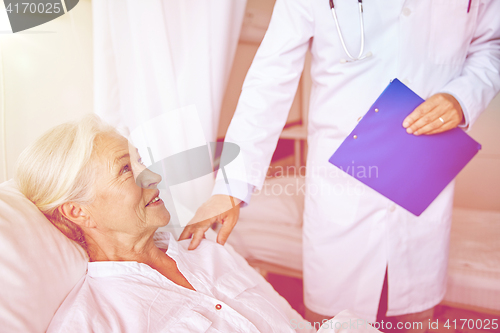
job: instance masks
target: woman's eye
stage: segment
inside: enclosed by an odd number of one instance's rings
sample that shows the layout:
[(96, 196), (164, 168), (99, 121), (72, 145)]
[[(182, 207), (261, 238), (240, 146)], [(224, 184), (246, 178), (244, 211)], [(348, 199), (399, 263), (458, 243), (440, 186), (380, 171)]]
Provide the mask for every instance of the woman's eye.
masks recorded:
[(124, 166), (121, 173), (124, 174), (130, 171), (131, 171), (130, 165), (128, 164)]

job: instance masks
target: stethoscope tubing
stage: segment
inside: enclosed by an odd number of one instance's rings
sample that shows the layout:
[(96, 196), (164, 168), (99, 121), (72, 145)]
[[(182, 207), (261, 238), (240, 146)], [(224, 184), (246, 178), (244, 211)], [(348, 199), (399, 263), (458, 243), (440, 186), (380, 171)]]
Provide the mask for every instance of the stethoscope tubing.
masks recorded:
[(366, 58), (366, 56), (362, 57), (364, 50), (365, 43), (364, 32), (364, 26), (363, 13), (362, 0), (358, 0), (358, 5), (359, 17), (361, 36), (360, 49), (359, 53), (357, 57), (353, 57), (346, 46), (345, 42), (339, 23), (336, 13), (334, 5), (333, 0), (329, 0), (331, 9), (332, 15), (334, 19), (337, 31), (343, 48), (345, 52), (350, 59), (354, 61), (359, 60)]

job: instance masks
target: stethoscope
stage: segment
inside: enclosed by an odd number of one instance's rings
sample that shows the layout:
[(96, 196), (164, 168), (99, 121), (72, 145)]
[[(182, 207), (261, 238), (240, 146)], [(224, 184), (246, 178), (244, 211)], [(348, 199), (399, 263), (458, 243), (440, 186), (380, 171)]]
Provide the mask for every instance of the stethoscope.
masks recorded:
[(361, 39), (360, 49), (359, 53), (357, 57), (353, 57), (348, 50), (345, 43), (340, 27), (334, 6), (333, 0), (329, 0), (330, 6), (332, 13), (340, 39), (343, 48), (347, 55), (351, 59), (341, 59), (340, 62), (343, 63), (360, 60), (370, 57), (372, 54), (370, 51), (363, 55), (364, 49), (364, 30), (363, 15), (363, 11), (362, 0), (358, 0), (359, 18), (360, 23)]

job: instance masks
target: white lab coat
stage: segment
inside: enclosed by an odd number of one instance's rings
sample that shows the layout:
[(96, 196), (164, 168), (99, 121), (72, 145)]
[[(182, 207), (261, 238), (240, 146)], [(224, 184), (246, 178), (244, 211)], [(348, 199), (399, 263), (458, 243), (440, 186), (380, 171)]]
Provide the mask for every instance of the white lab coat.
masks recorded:
[[(332, 316), (344, 309), (351, 309), (366, 320), (375, 320), (385, 272), (388, 265), (389, 293), (388, 316), (424, 311), (439, 303), (445, 294), (447, 261), (453, 190), (452, 182), (420, 217), (416, 217), (376, 192), (344, 174), (328, 162), (329, 158), (392, 79), (397, 77), (423, 98), (442, 92), (450, 93), (461, 103), (468, 127), (474, 122), (500, 88), (500, 0), (472, 0), (470, 12), (466, 13), (469, 0), (372, 0), (364, 2), (365, 52), (371, 51), (373, 56), (361, 61), (341, 63), (341, 59), (347, 57), (342, 47), (327, 0), (277, 0), (269, 28), (246, 78), (236, 112), (227, 133), (226, 140), (240, 145), (248, 183), (260, 187), (288, 113), (303, 67), (306, 51), (310, 49), (312, 56), (311, 74), (313, 83), (310, 102), (307, 167), (308, 171), (303, 233), (305, 304), (314, 312)], [(360, 35), (357, 1), (337, 1), (335, 5), (340, 25), (348, 48), (353, 55), (359, 53)], [(227, 177), (241, 179), (241, 171), (226, 167)]]

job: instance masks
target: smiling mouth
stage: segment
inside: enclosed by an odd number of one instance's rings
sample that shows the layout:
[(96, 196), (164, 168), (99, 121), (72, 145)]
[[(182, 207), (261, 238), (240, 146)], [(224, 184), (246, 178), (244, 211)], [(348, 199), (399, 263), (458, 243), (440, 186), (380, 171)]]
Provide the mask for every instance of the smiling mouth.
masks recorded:
[(154, 204), (154, 203), (159, 201), (160, 199), (159, 195), (155, 197), (149, 202), (148, 203), (146, 206), (146, 207), (150, 205), (150, 204)]

